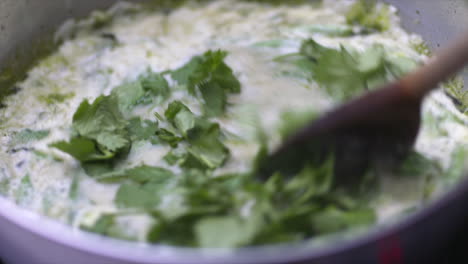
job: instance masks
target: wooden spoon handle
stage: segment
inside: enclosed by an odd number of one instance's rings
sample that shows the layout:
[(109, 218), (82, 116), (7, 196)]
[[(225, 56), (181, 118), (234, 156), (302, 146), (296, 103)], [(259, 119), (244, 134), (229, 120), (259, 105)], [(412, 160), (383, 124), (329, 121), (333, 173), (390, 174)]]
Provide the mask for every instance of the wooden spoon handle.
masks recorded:
[(405, 92), (410, 95), (419, 98), (421, 98), (433, 89), (437, 88), (438, 84), (446, 80), (458, 72), (461, 71), (468, 62), (468, 31), (467, 31), (446, 47), (441, 49), (430, 59), (428, 63), (423, 66), (419, 69), (409, 74), (401, 80), (402, 86)]

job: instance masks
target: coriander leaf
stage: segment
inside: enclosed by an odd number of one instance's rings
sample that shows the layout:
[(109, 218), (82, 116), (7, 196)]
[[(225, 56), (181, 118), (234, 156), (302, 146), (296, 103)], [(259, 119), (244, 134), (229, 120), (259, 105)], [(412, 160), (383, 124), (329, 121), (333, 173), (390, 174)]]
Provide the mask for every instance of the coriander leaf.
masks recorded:
[(123, 180), (127, 179), (137, 183), (144, 184), (149, 182), (156, 183), (165, 183), (171, 179), (175, 179), (175, 175), (170, 171), (166, 169), (158, 167), (155, 167), (144, 165), (122, 171), (112, 172), (108, 173), (96, 178), (98, 181), (109, 182), (114, 182)]
[(51, 144), (50, 146), (58, 149), (70, 155), (76, 159), (82, 162), (98, 161), (110, 159), (114, 157), (116, 153), (110, 152), (104, 152), (104, 153), (97, 149), (95, 142), (92, 140), (84, 138), (73, 138), (68, 142), (62, 141)]
[(188, 90), (191, 94), (196, 95), (198, 90), (200, 92), (205, 103), (205, 114), (209, 116), (217, 116), (225, 112), (227, 94), (235, 93), (239, 93), (241, 85), (236, 76), (234, 75), (232, 70), (224, 61), (227, 55), (227, 52), (218, 50), (219, 51), (212, 51), (210, 50), (200, 56), (195, 56), (186, 64), (180, 68), (172, 72), (171, 77), (182, 85), (186, 85)]
[(292, 197), (293, 202), (301, 203), (306, 202), (311, 198), (315, 196), (319, 196), (328, 194), (331, 190), (334, 182), (333, 172), (334, 166), (334, 158), (329, 158), (320, 166), (308, 164), (304, 168), (299, 174), (294, 177), (285, 185), (284, 190), (289, 193), (288, 196)]
[(106, 161), (96, 161), (94, 162), (86, 162), (81, 164), (83, 168), (87, 175), (93, 177), (97, 177), (111, 172), (114, 170), (112, 162)]
[(205, 103), (204, 107), (206, 116), (219, 116), (223, 114), (226, 108), (227, 102), (227, 96), (224, 90), (219, 83), (215, 82), (207, 82), (200, 85), (200, 89), (202, 94), (202, 97)]
[(45, 130), (37, 130), (25, 129), (23, 130), (22, 130), (16, 134), (14, 136), (11, 141), (12, 144), (16, 145), (21, 144), (21, 145), (29, 143), (35, 141), (41, 140), (49, 136), (50, 132), (51, 131)]
[(111, 214), (105, 214), (107, 215), (102, 215), (94, 224), (94, 225), (89, 227), (87, 226), (81, 225), (80, 228), (89, 232), (98, 233), (96, 234), (106, 235), (109, 228), (111, 226), (115, 224), (115, 215)]
[(152, 229), (149, 233), (147, 239), (151, 242), (156, 243), (160, 243), (172, 245), (185, 246), (197, 246), (194, 240), (194, 236), (193, 227), (195, 222), (201, 217), (200, 214), (195, 212), (196, 213), (188, 213), (182, 216), (177, 218), (170, 221), (165, 221), (165, 219), (158, 219), (160, 222), (154, 225)]
[(100, 96), (91, 104), (86, 100), (81, 103), (73, 117), (73, 122), (72, 126), (75, 132), (75, 134), (69, 142), (62, 141), (49, 145), (67, 153), (82, 162), (94, 162), (108, 160), (112, 159), (129, 148), (130, 144), (127, 128), (128, 123), (124, 118), (118, 107), (116, 98), (109, 96)]
[(161, 74), (148, 71), (147, 73), (139, 77), (140, 82), (142, 87), (146, 93), (146, 97), (155, 97), (159, 98), (157, 102), (162, 102), (170, 97), (171, 91), (168, 83), (164, 76)]
[[(347, 100), (366, 91), (380, 86), (400, 76), (416, 67), (417, 63), (413, 60), (403, 57), (391, 57), (386, 54), (382, 45), (375, 45), (368, 48), (363, 52), (348, 51), (343, 46), (338, 49), (333, 49), (322, 46), (312, 39), (303, 42), (300, 51), (298, 58), (293, 63), (304, 71), (309, 72), (313, 79), (333, 97), (340, 101)], [(307, 62), (307, 64), (297, 63), (301, 61)]]
[(120, 112), (124, 113), (133, 109), (133, 108), (145, 94), (142, 84), (138, 81), (134, 81), (136, 82), (131, 82), (123, 84), (114, 88), (112, 91), (111, 95), (117, 98), (117, 103), (118, 101)]
[(189, 155), (188, 160), (181, 166), (186, 167), (197, 167), (191, 162), (195, 161), (207, 169), (215, 169), (223, 165), (229, 156), (229, 151), (220, 140), (221, 133), (220, 132), (220, 128), (218, 124), (212, 124), (205, 129), (201, 131), (195, 132), (199, 134), (195, 137), (189, 138), (189, 142), (190, 146), (186, 149)]
[[(190, 79), (194, 77), (192, 77), (196, 72), (198, 68), (202, 67), (202, 62), (203, 64), (202, 57), (200, 56), (194, 56), (188, 63), (184, 65), (180, 68), (171, 72), (171, 77), (180, 84), (183, 85), (189, 85)], [(193, 83), (192, 86), (189, 90), (192, 89), (191, 93), (194, 93), (193, 88), (194, 90)]]
[(462, 114), (468, 115), (468, 90), (465, 89), (464, 80), (460, 77), (454, 77), (444, 84), (444, 91), (452, 100), (454, 104)]
[(142, 120), (138, 117), (129, 120), (128, 130), (129, 132), (130, 138), (132, 142), (139, 141), (143, 141), (147, 140), (151, 142), (152, 144), (156, 144), (160, 142), (159, 141), (156, 135), (156, 131), (158, 130), (158, 122), (156, 122), (149, 120)]
[(340, 231), (347, 229), (351, 227), (364, 227), (373, 224), (376, 220), (376, 215), (373, 209), (365, 209), (349, 211), (343, 211), (338, 209), (334, 207), (331, 207), (313, 215), (311, 220), (316, 234), (323, 234), (332, 233)]
[(33, 192), (33, 186), (29, 174), (27, 174), (21, 179), (20, 183), (15, 192), (15, 198), (17, 203), (23, 205), (30, 202), (33, 197), (32, 198)]
[(256, 232), (256, 228), (250, 228), (247, 222), (237, 218), (238, 217), (232, 217), (226, 216), (224, 217), (209, 217), (203, 218), (194, 225), (194, 230), (198, 246), (209, 248), (229, 248), (238, 247), (250, 244), (251, 241), (254, 237)]
[(165, 115), (166, 119), (170, 121), (180, 132), (185, 137), (187, 137), (188, 132), (195, 127), (195, 115), (191, 112), (189, 108), (179, 101), (175, 101), (170, 103), (166, 111), (165, 110)]
[(157, 130), (156, 134), (160, 140), (168, 144), (172, 147), (177, 147), (177, 146), (183, 139), (184, 138), (180, 137), (174, 132), (164, 128), (159, 128), (161, 129)]
[(350, 98), (359, 91), (362, 91), (366, 86), (365, 80), (362, 77), (356, 66), (358, 62), (351, 56), (351, 54), (342, 47), (341, 50), (329, 50), (321, 54), (318, 59), (318, 62), (313, 69), (315, 80), (323, 86), (328, 92), (332, 96), (340, 100), (345, 100)]
[(121, 149), (128, 147), (130, 143), (128, 137), (128, 130), (127, 132), (128, 121), (124, 118), (117, 105), (117, 100), (111, 96), (100, 96), (91, 104), (87, 101), (82, 102), (78, 109), (73, 116), (73, 129), (82, 137), (95, 140), (97, 143), (100, 150), (105, 149), (111, 152), (115, 152)]
[(382, 31), (387, 31), (390, 27), (390, 10), (388, 5), (384, 4), (377, 4), (375, 0), (359, 0), (353, 4), (349, 10), (346, 15), (346, 20), (349, 25), (358, 25), (363, 27), (369, 30)]
[[(139, 236), (138, 231), (132, 228), (129, 228), (127, 224), (128, 221), (135, 221), (131, 218), (139, 218), (144, 214), (138, 214), (132, 215), (128, 213), (121, 213), (108, 213), (104, 214), (99, 217), (96, 222), (90, 225), (86, 224), (81, 224), (80, 228), (83, 230), (119, 239), (131, 241), (139, 241)], [(121, 217), (124, 221), (120, 221)]]
[(394, 78), (399, 78), (403, 76), (405, 74), (415, 69), (419, 64), (415, 61), (412, 59), (405, 57), (399, 56), (401, 57), (386, 57), (387, 61), (386, 66)]
[(163, 159), (170, 165), (175, 166), (173, 165), (179, 164), (186, 160), (187, 156), (186, 157), (187, 153), (184, 151), (179, 150), (181, 149), (173, 149), (167, 153), (164, 157)]
[(161, 199), (160, 195), (158, 193), (164, 185), (153, 184), (151, 183), (147, 183), (143, 185), (135, 183), (123, 183), (120, 187), (115, 197), (114, 201), (119, 207), (126, 208), (142, 208), (151, 209), (156, 207), (159, 203)]

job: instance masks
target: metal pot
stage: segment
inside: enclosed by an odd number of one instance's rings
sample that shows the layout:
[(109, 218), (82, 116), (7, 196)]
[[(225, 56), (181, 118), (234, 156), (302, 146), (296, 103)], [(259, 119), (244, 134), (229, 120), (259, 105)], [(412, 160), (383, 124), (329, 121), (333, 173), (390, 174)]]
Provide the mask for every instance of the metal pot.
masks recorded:
[[(464, 204), (468, 199), (468, 181), (464, 181), (454, 190), (427, 208), (399, 223), (387, 228), (372, 231), (360, 237), (330, 244), (312, 246), (308, 243), (286, 246), (278, 246), (244, 249), (233, 252), (215, 252), (208, 250), (185, 249), (165, 246), (150, 246), (114, 240), (75, 230), (30, 212), (24, 211), (5, 199), (0, 198), (0, 255), (8, 264), (65, 264), (99, 264), (142, 263), (165, 264), (198, 263), (308, 263), (327, 264), (348, 263), (371, 264), (430, 263), (434, 252), (438, 251), (460, 229), (468, 214)], [(34, 0), (0, 0), (0, 62), (4, 65), (13, 59), (18, 68), (25, 65), (27, 58), (13, 56), (15, 51), (31, 49), (31, 43), (42, 36), (47, 35), (67, 18), (84, 16), (94, 9), (107, 7), (116, 1), (110, 0)], [(434, 49), (451, 39), (468, 24), (468, 8), (465, 0), (389, 0), (388, 2), (398, 7), (406, 29), (421, 34)]]

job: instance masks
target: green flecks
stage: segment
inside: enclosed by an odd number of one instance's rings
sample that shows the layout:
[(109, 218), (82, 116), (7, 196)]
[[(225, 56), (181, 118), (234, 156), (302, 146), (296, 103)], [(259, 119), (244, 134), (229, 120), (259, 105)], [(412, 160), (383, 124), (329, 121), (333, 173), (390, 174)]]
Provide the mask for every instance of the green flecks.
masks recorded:
[(454, 104), (460, 111), (460, 112), (464, 113), (468, 115), (468, 90), (465, 90), (464, 84), (464, 80), (460, 77), (454, 77), (447, 82), (443, 85), (445, 93), (451, 98)]
[(24, 129), (14, 135), (11, 141), (11, 144), (16, 145), (23, 145), (44, 139), (49, 136), (50, 133), (49, 130), (38, 130)]
[(18, 187), (15, 192), (15, 199), (18, 204), (23, 205), (24, 205), (30, 202), (32, 198), (33, 192), (33, 187), (29, 174), (27, 174), (27, 175), (23, 177)]
[(352, 5), (350, 9), (346, 15), (346, 20), (348, 24), (353, 25), (358, 25), (363, 27), (371, 31), (380, 31), (380, 32), (388, 30), (390, 27), (390, 10), (388, 5), (380, 3), (378, 3), (374, 0), (360, 0)]
[(75, 95), (74, 91), (69, 93), (53, 93), (46, 95), (42, 95), (38, 96), (38, 99), (48, 105), (52, 105), (60, 103), (63, 103), (68, 100), (73, 98)]

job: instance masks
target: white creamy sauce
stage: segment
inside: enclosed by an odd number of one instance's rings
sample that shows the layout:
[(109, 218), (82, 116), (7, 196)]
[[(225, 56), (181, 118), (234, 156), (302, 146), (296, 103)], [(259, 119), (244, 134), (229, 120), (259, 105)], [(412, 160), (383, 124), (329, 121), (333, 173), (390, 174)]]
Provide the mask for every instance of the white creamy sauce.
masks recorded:
[[(420, 37), (405, 32), (400, 26), (396, 10), (392, 9), (391, 29), (383, 33), (341, 38), (311, 33), (304, 29), (304, 25), (319, 24), (345, 24), (344, 13), (354, 1), (336, 0), (325, 0), (320, 7), (307, 5), (289, 6), (274, 6), (228, 0), (221, 0), (202, 6), (183, 6), (168, 15), (143, 12), (116, 17), (106, 32), (115, 34), (120, 44), (114, 47), (98, 33), (84, 29), (79, 30), (75, 38), (65, 41), (56, 52), (31, 70), (26, 80), (17, 85), (22, 90), (6, 100), (7, 107), (0, 110), (2, 124), (0, 166), (0, 182), (9, 178), (10, 184), (4, 195), (15, 200), (22, 178), (29, 174), (32, 187), (32, 199), (20, 204), (26, 208), (75, 225), (94, 221), (104, 212), (117, 211), (113, 201), (118, 185), (99, 183), (86, 175), (77, 161), (65, 154), (48, 147), (50, 143), (70, 138), (72, 116), (83, 99), (92, 100), (102, 94), (109, 94), (113, 87), (134, 80), (148, 69), (157, 72), (180, 67), (192, 57), (208, 50), (222, 49), (230, 52), (226, 62), (235, 72), (242, 84), (242, 93), (228, 98), (233, 106), (228, 109), (227, 118), (217, 120), (227, 132), (236, 136), (226, 142), (232, 153), (227, 165), (216, 173), (247, 171), (258, 148), (257, 143), (244, 143), (255, 140), (258, 125), (262, 126), (272, 139), (272, 146), (280, 140), (276, 133), (282, 111), (290, 109), (324, 111), (334, 106), (334, 101), (313, 83), (307, 83), (278, 73), (278, 67), (272, 60), (275, 56), (297, 51), (301, 40), (310, 36), (323, 45), (337, 48), (340, 44), (360, 50), (377, 43), (382, 44), (392, 56), (405, 56), (420, 61), (427, 59), (412, 49), (412, 43), (420, 41)], [(458, 147), (467, 148), (468, 132), (466, 116), (457, 113), (450, 100), (438, 90), (427, 99), (424, 108), (425, 115), (446, 116), (435, 128), (428, 123), (424, 125), (415, 148), (428, 157), (439, 160), (444, 169), (450, 166), (452, 152)], [(381, 193), (374, 206), (378, 209), (380, 220), (390, 218), (411, 207), (421, 205), (424, 178), (384, 178)], [(128, 167), (144, 164), (170, 168), (161, 160), (170, 147), (141, 142), (134, 145), (127, 159), (119, 166)], [(26, 128), (35, 130), (48, 129), (51, 133), (47, 138), (27, 145), (44, 154), (39, 155), (24, 151), (7, 154), (14, 133)], [(129, 236), (137, 236), (141, 241), (152, 220), (144, 215), (118, 218), (128, 228)], [(65, 102), (49, 105), (38, 99), (51, 93), (72, 93), (76, 95)], [(166, 105), (138, 107), (134, 113), (155, 121), (154, 111), (162, 112)], [(259, 47), (254, 44), (274, 39), (287, 39), (290, 44), (278, 49)], [(195, 113), (200, 113), (200, 106), (184, 92), (176, 92), (172, 97), (183, 100)], [(70, 186), (74, 178), (80, 179), (76, 199), (69, 199)], [(65, 36), (78, 23), (68, 22), (59, 33)], [(433, 129), (443, 129), (447, 133), (443, 136)], [(454, 117), (465, 121), (465, 125), (454, 121)], [(248, 213), (251, 204), (242, 210)]]

